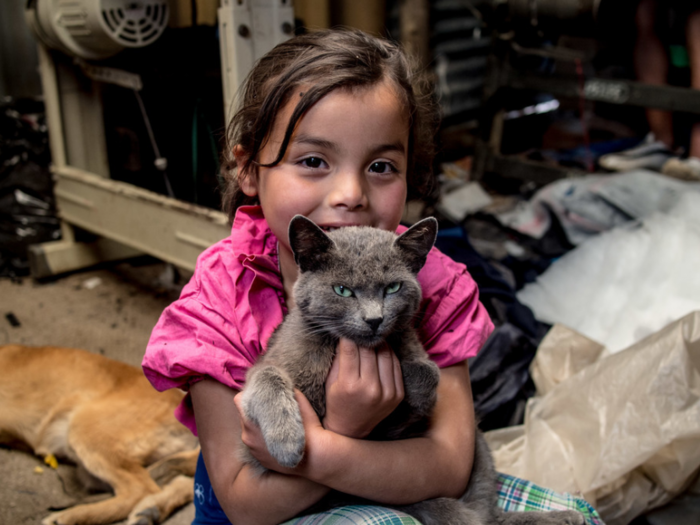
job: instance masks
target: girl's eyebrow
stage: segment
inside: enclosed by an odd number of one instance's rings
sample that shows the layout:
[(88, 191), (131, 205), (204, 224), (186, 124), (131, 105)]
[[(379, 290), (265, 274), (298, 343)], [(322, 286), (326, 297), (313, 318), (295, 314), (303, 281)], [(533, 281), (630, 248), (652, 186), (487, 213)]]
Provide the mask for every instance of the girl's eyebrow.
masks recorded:
[(402, 154), (406, 155), (406, 149), (403, 143), (399, 141), (393, 143), (380, 145), (372, 150), (372, 154), (377, 154), (386, 152), (395, 151)]
[(294, 137), (292, 141), (293, 143), (310, 145), (325, 149), (329, 149), (335, 152), (337, 152), (339, 149), (337, 144), (333, 142), (317, 137), (310, 136), (305, 134), (301, 134), (295, 137)]
[[(338, 152), (340, 149), (336, 143), (317, 137), (304, 134), (300, 134), (293, 139), (292, 142), (298, 144), (303, 144), (315, 146), (321, 148), (328, 149), (334, 152)], [(395, 151), (405, 155), (406, 149), (403, 143), (399, 141), (392, 143), (379, 145), (371, 150), (372, 155), (391, 151)]]

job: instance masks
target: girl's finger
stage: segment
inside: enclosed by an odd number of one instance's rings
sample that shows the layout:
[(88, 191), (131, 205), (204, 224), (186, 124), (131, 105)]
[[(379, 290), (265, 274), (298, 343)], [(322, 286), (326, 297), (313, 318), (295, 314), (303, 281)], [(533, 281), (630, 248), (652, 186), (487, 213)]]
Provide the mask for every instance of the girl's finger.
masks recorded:
[(395, 354), (388, 345), (382, 345), (377, 351), (377, 361), (379, 378), (381, 383), (383, 396), (386, 398), (392, 398), (396, 395), (395, 366), (394, 362)]
[(392, 352), (392, 362), (394, 370), (393, 375), (395, 383), (396, 394), (397, 398), (403, 399), (405, 395), (403, 378), (401, 368), (400, 362), (397, 356)]
[(356, 344), (347, 339), (341, 338), (338, 345), (334, 362), (338, 360), (338, 377), (342, 380), (356, 380), (361, 374), (361, 362), (358, 348)]
[(360, 361), (360, 374), (363, 384), (371, 384), (378, 383), (380, 378), (378, 368), (378, 360), (377, 353), (374, 349), (364, 348), (360, 348), (358, 353)]
[(319, 418), (313, 407), (304, 394), (299, 390), (295, 388), (295, 397), (299, 406), (300, 413), (305, 424), (321, 426), (321, 423)]
[(338, 381), (340, 373), (340, 368), (342, 360), (339, 355), (339, 350), (337, 350), (332, 362), (332, 364), (326, 379), (326, 387)]
[(245, 421), (245, 418), (242, 406), (242, 401), (241, 394), (239, 391), (234, 397), (234, 403), (239, 413), (239, 415), (242, 421)]

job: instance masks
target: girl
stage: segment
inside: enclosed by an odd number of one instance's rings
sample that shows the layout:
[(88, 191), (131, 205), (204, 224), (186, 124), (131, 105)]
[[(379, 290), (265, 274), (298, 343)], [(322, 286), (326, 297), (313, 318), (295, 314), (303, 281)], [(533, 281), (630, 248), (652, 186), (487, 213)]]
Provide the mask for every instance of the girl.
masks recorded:
[[(271, 334), (294, 303), (292, 288), (298, 274), (286, 230), (293, 215), (302, 214), (326, 229), (355, 225), (366, 225), (396, 231), (407, 198), (423, 195), (430, 188), (433, 137), (437, 122), (435, 104), (421, 92), (421, 87), (402, 52), (392, 44), (355, 31), (325, 31), (297, 37), (277, 46), (257, 63), (244, 85), (240, 109), (230, 124), (223, 172), (228, 180), (224, 202), (233, 224), (231, 236), (206, 250), (198, 260), (195, 273), (178, 300), (165, 310), (152, 334), (143, 363), (144, 372), (158, 390), (176, 387), (189, 391), (176, 416), (201, 438), (202, 452), (195, 480), (195, 523), (278, 524), (306, 510), (333, 489), (380, 502), (402, 504), (440, 496), (459, 497), (464, 491), (471, 471), (475, 421), (466, 358), (474, 356), (493, 328), (466, 268), (433, 249), (419, 277), (424, 297), (418, 329), (427, 351), (441, 368), (437, 403), (430, 431), (425, 437), (392, 442), (374, 442), (362, 439), (399, 404), (404, 394), (400, 368), (392, 349), (368, 350), (341, 339), (326, 385), (327, 415), (320, 421), (302, 394), (298, 395), (308, 442), (303, 463), (294, 469), (281, 468), (268, 454), (258, 429), (239, 415), (236, 395), (243, 385), (246, 371), (263, 351)], [(258, 477), (236, 457), (236, 440), (240, 433), (256, 458), (272, 472)], [(387, 513), (390, 523), (416, 523), (412, 519), (376, 506), (364, 509), (370, 520)]]

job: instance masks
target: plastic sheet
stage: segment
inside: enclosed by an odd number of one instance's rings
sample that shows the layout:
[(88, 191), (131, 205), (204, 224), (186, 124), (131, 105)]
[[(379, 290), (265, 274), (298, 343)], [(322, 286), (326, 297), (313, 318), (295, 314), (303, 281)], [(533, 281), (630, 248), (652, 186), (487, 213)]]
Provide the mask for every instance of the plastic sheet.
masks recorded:
[(520, 203), (516, 209), (496, 215), (501, 223), (522, 233), (538, 239), (546, 233), (551, 225), (550, 211), (555, 215), (571, 244), (578, 245), (602, 232), (606, 231), (635, 219), (643, 219), (655, 212), (666, 212), (677, 203), (682, 196), (689, 191), (700, 192), (700, 183), (691, 183), (676, 180), (648, 170), (636, 170), (613, 175), (590, 175), (576, 178), (562, 179), (549, 184), (537, 192), (530, 201)]
[(608, 525), (624, 525), (645, 511), (664, 504), (680, 493), (694, 481), (700, 468), (700, 312), (694, 312), (623, 351), (609, 355), (604, 348), (574, 331), (561, 326), (553, 327), (540, 346), (531, 370), (540, 395), (529, 400), (524, 425), (488, 432), (486, 436), (493, 452), (497, 470), (531, 480), (546, 487), (583, 496), (594, 505)]
[(657, 212), (639, 223), (632, 223), (601, 234), (570, 251), (548, 268), (535, 282), (524, 287), (517, 295), (520, 301), (531, 308), (538, 320), (552, 324), (563, 324), (604, 345), (612, 352), (621, 350), (692, 311), (700, 310), (700, 272), (697, 265), (700, 260), (700, 193), (688, 192), (680, 197), (673, 208), (664, 214)]

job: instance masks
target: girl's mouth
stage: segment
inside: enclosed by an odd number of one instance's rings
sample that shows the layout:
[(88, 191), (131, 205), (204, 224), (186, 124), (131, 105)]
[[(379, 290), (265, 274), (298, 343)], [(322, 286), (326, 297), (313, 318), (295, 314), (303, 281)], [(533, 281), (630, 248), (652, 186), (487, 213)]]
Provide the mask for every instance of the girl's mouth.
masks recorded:
[(323, 231), (327, 232), (331, 232), (337, 230), (341, 228), (355, 226), (361, 226), (358, 224), (341, 224), (343, 225), (325, 226), (319, 226)]

